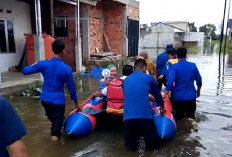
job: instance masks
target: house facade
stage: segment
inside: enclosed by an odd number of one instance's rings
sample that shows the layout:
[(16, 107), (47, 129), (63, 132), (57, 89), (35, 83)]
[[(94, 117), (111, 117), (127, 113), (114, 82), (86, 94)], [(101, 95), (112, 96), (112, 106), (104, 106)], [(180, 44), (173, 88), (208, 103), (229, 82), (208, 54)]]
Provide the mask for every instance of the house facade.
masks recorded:
[(32, 33), (31, 27), (30, 14), (31, 6), (27, 3), (22, 1), (10, 0), (0, 0), (0, 72), (5, 71), (7, 71), (10, 66), (18, 65), (24, 51), (25, 46), (25, 42), (24, 33)]
[[(79, 35), (81, 43), (80, 41), (81, 58), (83, 62), (93, 59), (91, 56), (96, 53), (113, 52), (117, 55), (126, 57), (131, 55), (130, 47), (136, 47), (138, 53), (139, 24), (139, 2), (132, 0), (103, 0), (99, 1), (87, 0), (80, 0), (80, 5), (78, 9), (75, 1), (67, 0), (53, 0), (52, 3), (46, 0), (41, 0), (41, 7), (42, 31), (46, 33), (51, 34), (54, 38), (59, 39), (64, 41), (66, 45), (66, 53), (67, 55), (63, 58), (65, 62), (71, 66), (74, 71), (76, 71), (76, 63), (78, 62), (76, 59), (77, 52), (76, 47), (78, 44), (75, 40)], [(33, 33), (35, 33), (35, 17), (32, 12), (32, 17)], [(133, 36), (128, 37), (128, 32), (131, 30), (137, 32), (137, 36), (131, 35)], [(80, 25), (78, 27), (77, 19), (77, 12), (79, 8)], [(78, 36), (77, 27), (81, 30)], [(31, 8), (33, 5), (31, 3)]]
[[(138, 53), (139, 23), (139, 2), (132, 0), (80, 0), (78, 8), (76, 0), (40, 0), (41, 18), (42, 33), (50, 35), (57, 39), (63, 40), (66, 45), (66, 57), (62, 59), (71, 66), (74, 71), (76, 71), (77, 56), (77, 46), (80, 51), (81, 61), (92, 60), (91, 54), (105, 52), (113, 52), (117, 55), (126, 57)], [(0, 47), (0, 72), (7, 71), (10, 66), (18, 65), (23, 54), (25, 43), (24, 33), (29, 34), (36, 34), (37, 30), (36, 15), (35, 13), (36, 9), (34, 1), (26, 0), (0, 0)], [(77, 40), (80, 36), (80, 45), (78, 45)], [(79, 22), (76, 20), (79, 15)], [(136, 32), (136, 36), (131, 32)], [(80, 30), (78, 34), (78, 29)]]
[(139, 51), (145, 51), (148, 53), (150, 58), (156, 58), (159, 54), (163, 52), (167, 44), (173, 44), (175, 48), (181, 47), (185, 47), (187, 48), (195, 46), (203, 47), (204, 41), (204, 33), (200, 32), (189, 32), (189, 29), (186, 24), (189, 24), (186, 22), (166, 22), (168, 23), (161, 22), (151, 23), (153, 24), (149, 27), (145, 27), (148, 25), (142, 25), (140, 31)]

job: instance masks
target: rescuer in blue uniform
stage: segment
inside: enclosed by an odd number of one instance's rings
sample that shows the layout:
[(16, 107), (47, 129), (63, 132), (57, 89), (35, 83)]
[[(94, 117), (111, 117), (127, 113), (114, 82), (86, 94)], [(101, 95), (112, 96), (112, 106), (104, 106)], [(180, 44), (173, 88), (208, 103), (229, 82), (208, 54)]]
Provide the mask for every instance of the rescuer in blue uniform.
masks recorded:
[(162, 86), (163, 83), (166, 87), (166, 65), (169, 59), (169, 57), (167, 51), (173, 48), (173, 45), (172, 44), (168, 44), (165, 49), (165, 51), (157, 56), (156, 66), (157, 76), (158, 87), (161, 92)]
[[(173, 98), (175, 106), (176, 114), (176, 119), (179, 120), (185, 118), (190, 118), (194, 119), (195, 117), (196, 105), (196, 98), (200, 96), (200, 92), (202, 84), (202, 79), (197, 67), (195, 63), (190, 62), (186, 61), (186, 58), (187, 52), (186, 48), (179, 48), (177, 51), (178, 63), (173, 66), (170, 73), (170, 78), (168, 79), (168, 83), (166, 88), (165, 95), (169, 95), (169, 91), (173, 91)], [(194, 84), (194, 81), (196, 81), (197, 89), (196, 91)]]
[(58, 141), (61, 136), (61, 129), (63, 124), (65, 109), (65, 101), (64, 84), (66, 83), (68, 89), (70, 94), (71, 99), (75, 102), (75, 107), (79, 107), (77, 102), (77, 98), (76, 89), (73, 76), (71, 67), (64, 63), (62, 59), (62, 58), (65, 54), (65, 45), (62, 41), (58, 40), (55, 40), (52, 44), (52, 48), (54, 53), (54, 57), (50, 60), (40, 61), (36, 64), (31, 66), (27, 66), (23, 69), (22, 73), (25, 75), (41, 72), (43, 76), (44, 80), (43, 86), (42, 93), (40, 97), (42, 101), (42, 104), (45, 110), (46, 114), (48, 118), (52, 123), (51, 132), (51, 140), (54, 141)]
[(158, 106), (163, 108), (164, 104), (160, 91), (158, 89), (157, 84), (153, 76), (146, 74), (147, 66), (145, 59), (137, 59), (134, 64), (134, 72), (126, 78), (123, 82), (124, 104), (124, 113), (123, 118), (125, 126), (126, 133), (125, 138), (125, 146), (129, 149), (134, 151), (138, 149), (139, 141), (139, 136), (144, 136), (145, 144), (147, 150), (153, 150), (158, 148), (158, 139), (156, 130), (154, 122), (154, 117), (151, 105), (149, 99), (149, 93), (154, 96)]

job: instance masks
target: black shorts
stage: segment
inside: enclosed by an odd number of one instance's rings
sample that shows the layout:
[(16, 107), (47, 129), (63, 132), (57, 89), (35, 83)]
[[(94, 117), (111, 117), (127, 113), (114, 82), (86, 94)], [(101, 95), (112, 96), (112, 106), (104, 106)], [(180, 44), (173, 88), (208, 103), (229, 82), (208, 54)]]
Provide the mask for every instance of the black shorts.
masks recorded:
[(61, 135), (61, 130), (63, 125), (65, 109), (65, 105), (64, 104), (60, 105), (56, 105), (48, 103), (42, 101), (42, 106), (43, 106), (45, 110), (45, 114), (51, 122), (52, 123), (51, 130), (51, 136), (55, 136), (60, 137)]
[(139, 137), (142, 136), (144, 137), (145, 142), (145, 146), (147, 150), (151, 150), (158, 149), (158, 137), (153, 119), (143, 119), (137, 118), (139, 119), (132, 119), (126, 120), (124, 121), (126, 134), (125, 137), (125, 146), (129, 149), (135, 151), (138, 149), (139, 143)]
[(184, 118), (191, 118), (195, 119), (196, 103), (196, 99), (192, 100), (180, 101), (174, 101), (174, 106), (176, 113), (176, 120), (180, 120)]

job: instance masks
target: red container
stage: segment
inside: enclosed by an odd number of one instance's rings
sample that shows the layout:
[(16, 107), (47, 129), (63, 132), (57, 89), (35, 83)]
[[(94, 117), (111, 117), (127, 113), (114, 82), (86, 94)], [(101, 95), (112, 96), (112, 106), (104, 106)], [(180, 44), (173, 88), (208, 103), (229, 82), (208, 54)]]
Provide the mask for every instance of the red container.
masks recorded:
[[(27, 61), (28, 65), (31, 65), (35, 63), (35, 56), (34, 41), (34, 37), (37, 36), (33, 34), (33, 35), (24, 34), (26, 41), (26, 47)], [(49, 35), (45, 34), (43, 34), (44, 41), (44, 45), (45, 59), (51, 59), (53, 56), (54, 55), (52, 49), (52, 43), (53, 43), (55, 39)]]

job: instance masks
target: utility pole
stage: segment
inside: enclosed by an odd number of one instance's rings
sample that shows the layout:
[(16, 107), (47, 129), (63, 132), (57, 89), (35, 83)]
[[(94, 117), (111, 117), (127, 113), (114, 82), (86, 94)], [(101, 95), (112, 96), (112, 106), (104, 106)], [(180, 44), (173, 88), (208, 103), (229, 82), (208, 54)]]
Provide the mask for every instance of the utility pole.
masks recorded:
[(76, 61), (76, 70), (77, 72), (81, 72), (82, 70), (82, 56), (81, 45), (80, 30), (80, 4), (79, 0), (77, 0), (76, 3), (75, 11), (76, 31), (75, 49)]
[(157, 58), (158, 56), (159, 44), (159, 33), (161, 32), (158, 32), (157, 39)]
[[(35, 8), (36, 24), (36, 36), (34, 38), (34, 44), (35, 58), (35, 62), (37, 62), (45, 59), (44, 40), (42, 36), (42, 31), (41, 14), (41, 5), (40, 0), (36, 0), (34, 1), (35, 3)], [(40, 74), (39, 77), (39, 79), (43, 80), (42, 74)]]
[(227, 21), (226, 31), (225, 40), (224, 46), (223, 57), (223, 76), (224, 74), (225, 59), (226, 47), (227, 42), (226, 44), (227, 40), (228, 26), (228, 24), (230, 12), (231, 0), (229, 2), (228, 14)]
[(223, 39), (224, 33), (224, 28), (225, 14), (226, 10), (227, 0), (225, 0), (224, 11), (222, 25), (221, 33), (220, 42), (219, 55), (219, 69), (221, 66), (221, 52)]

